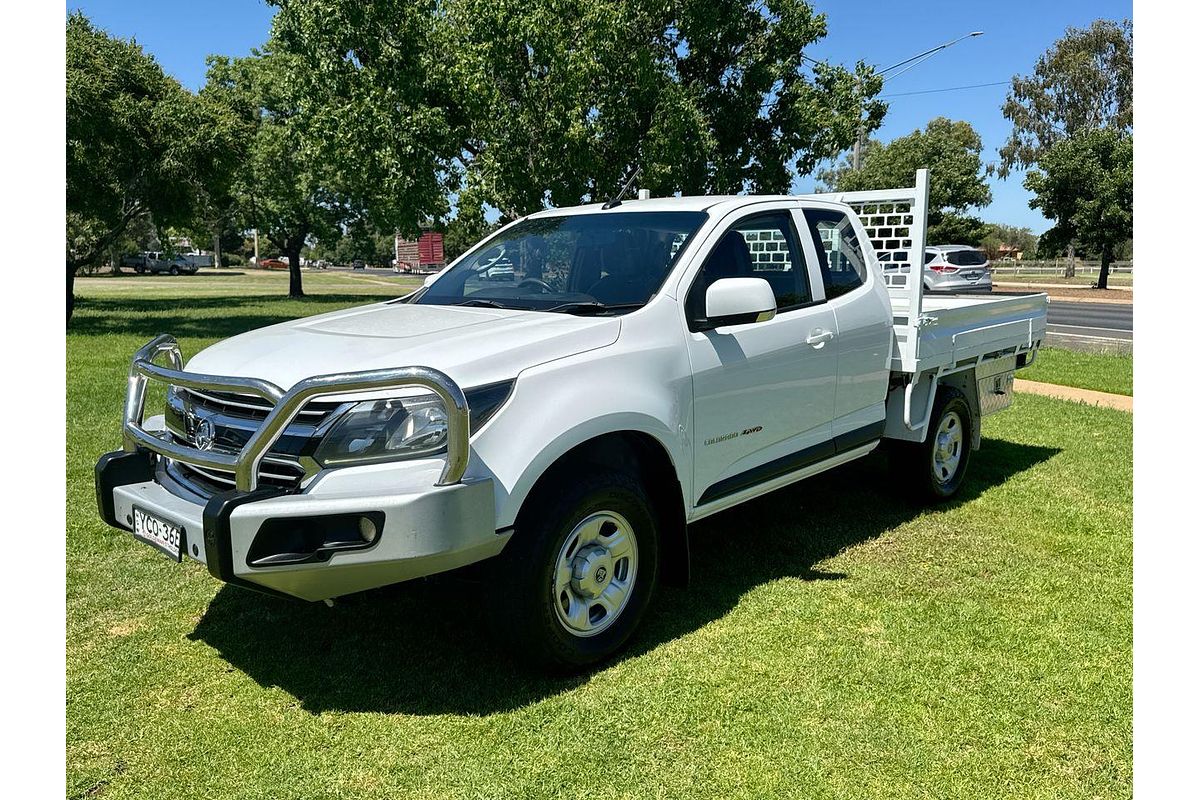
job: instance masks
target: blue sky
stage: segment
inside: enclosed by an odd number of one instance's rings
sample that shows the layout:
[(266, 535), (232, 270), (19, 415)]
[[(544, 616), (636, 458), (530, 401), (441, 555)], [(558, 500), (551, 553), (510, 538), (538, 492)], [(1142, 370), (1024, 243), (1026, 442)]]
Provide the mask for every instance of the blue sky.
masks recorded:
[[(970, 121), (983, 138), (985, 160), (993, 161), (1010, 128), (999, 110), (1007, 91), (1004, 85), (922, 94), (905, 93), (997, 82), (1030, 72), (1037, 57), (1061, 36), (1067, 26), (1083, 27), (1099, 17), (1118, 19), (1132, 16), (1131, 0), (1008, 0), (1004, 2), (909, 2), (815, 0), (815, 7), (827, 15), (829, 35), (806, 53), (810, 56), (848, 65), (860, 59), (883, 68), (976, 29), (985, 34), (959, 43), (885, 84), (883, 93), (890, 107), (882, 129), (875, 135), (885, 141), (910, 133), (938, 115)], [(274, 10), (260, 0), (72, 0), (67, 8), (84, 10), (94, 22), (116, 36), (134, 37), (173, 75), (190, 88), (199, 88), (204, 80), (205, 58), (210, 52), (240, 57), (265, 40)], [(1015, 173), (1006, 180), (992, 180), (993, 204), (981, 213), (986, 220), (1028, 226), (1039, 233), (1049, 226), (1039, 212), (1028, 208), (1028, 195), (1021, 185), (1021, 175)], [(815, 180), (807, 177), (796, 180), (794, 191), (811, 192)]]

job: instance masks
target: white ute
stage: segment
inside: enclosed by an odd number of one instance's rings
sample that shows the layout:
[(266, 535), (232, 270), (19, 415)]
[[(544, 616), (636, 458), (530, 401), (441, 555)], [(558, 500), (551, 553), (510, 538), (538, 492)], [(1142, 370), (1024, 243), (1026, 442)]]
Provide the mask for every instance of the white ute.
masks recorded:
[[(864, 455), (888, 441), (894, 466), (915, 492), (933, 501), (956, 494), (980, 439), (980, 418), (1011, 404), (1013, 371), (1031, 361), (1045, 333), (1046, 297), (923, 297), (927, 174), (919, 171), (915, 188), (841, 194), (644, 199), (539, 212), (505, 226), (407, 297), (270, 326), (209, 346), (184, 365), (175, 339), (162, 335), (135, 354), (129, 377), (121, 449), (102, 457), (95, 471), (101, 517), (176, 559), (195, 558), (221, 581), (316, 602), (488, 560), (497, 622), (519, 652), (557, 667), (578, 667), (606, 658), (625, 643), (640, 620), (658, 580), (686, 581), (688, 523)], [(145, 418), (147, 382), (168, 384), (164, 415)]]

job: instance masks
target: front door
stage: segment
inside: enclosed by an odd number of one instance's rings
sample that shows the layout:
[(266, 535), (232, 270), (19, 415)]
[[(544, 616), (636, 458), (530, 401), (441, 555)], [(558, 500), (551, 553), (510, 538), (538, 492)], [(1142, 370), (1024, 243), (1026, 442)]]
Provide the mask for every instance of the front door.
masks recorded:
[(768, 280), (775, 292), (778, 314), (771, 320), (706, 330), (687, 330), (694, 394), (694, 501), (699, 507), (736, 494), (832, 455), (832, 430), (839, 345), (834, 312), (814, 295), (812, 273), (803, 256), (790, 212), (782, 209), (747, 214), (732, 222), (709, 252), (688, 291), (685, 304), (689, 321), (703, 316), (704, 292), (713, 281), (728, 277), (756, 277)]

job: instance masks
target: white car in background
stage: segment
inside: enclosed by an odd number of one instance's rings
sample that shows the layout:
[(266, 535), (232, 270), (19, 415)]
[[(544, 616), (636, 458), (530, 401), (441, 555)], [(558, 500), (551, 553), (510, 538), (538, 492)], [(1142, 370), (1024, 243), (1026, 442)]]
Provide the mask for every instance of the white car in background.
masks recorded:
[(987, 255), (983, 252), (973, 247), (965, 245), (938, 245), (927, 247), (925, 252), (924, 285), (927, 291), (941, 292), (992, 291), (991, 267)]

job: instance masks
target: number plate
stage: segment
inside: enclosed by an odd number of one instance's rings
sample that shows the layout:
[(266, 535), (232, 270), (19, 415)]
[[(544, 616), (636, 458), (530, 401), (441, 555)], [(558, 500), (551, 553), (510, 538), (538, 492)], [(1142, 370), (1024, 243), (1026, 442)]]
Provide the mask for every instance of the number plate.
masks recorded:
[(133, 535), (141, 541), (153, 546), (169, 558), (177, 562), (181, 561), (182, 552), (185, 545), (185, 532), (183, 528), (135, 506), (133, 510)]

